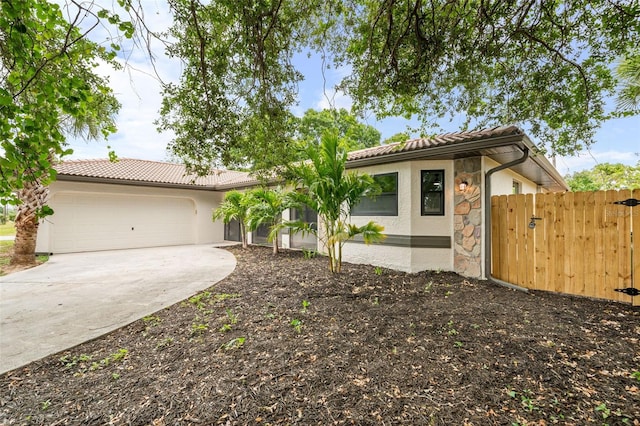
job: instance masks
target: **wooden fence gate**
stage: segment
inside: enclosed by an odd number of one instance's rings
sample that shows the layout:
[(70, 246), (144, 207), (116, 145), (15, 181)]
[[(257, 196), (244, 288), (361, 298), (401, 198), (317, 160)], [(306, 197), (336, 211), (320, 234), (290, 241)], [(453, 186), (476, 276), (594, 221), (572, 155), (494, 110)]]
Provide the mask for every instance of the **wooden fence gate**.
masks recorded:
[(640, 306), (640, 295), (633, 296), (640, 288), (640, 190), (577, 192), (494, 196), (491, 201), (492, 229), (492, 274), (495, 278), (530, 289), (544, 290), (618, 301)]

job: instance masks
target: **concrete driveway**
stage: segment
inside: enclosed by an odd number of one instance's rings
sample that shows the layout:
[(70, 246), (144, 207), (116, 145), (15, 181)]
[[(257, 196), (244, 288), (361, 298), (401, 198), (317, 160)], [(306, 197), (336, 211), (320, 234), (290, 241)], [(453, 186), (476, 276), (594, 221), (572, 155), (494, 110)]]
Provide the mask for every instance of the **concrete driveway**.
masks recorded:
[(0, 278), (0, 374), (100, 336), (189, 297), (221, 280), (235, 269), (236, 261), (232, 254), (210, 244), (53, 255), (46, 264)]

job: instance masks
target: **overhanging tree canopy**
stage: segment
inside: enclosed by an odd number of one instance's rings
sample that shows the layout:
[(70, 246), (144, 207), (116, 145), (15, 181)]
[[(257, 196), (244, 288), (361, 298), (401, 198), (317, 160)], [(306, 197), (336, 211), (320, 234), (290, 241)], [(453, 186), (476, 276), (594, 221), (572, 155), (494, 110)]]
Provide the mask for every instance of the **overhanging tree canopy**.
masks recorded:
[(329, 65), (350, 67), (351, 72), (340, 85), (353, 98), (357, 111), (373, 111), (379, 116), (417, 116), (427, 129), (443, 117), (460, 115), (475, 126), (519, 124), (555, 153), (568, 155), (593, 142), (594, 132), (609, 114), (604, 105), (617, 86), (611, 65), (640, 44), (640, 3), (636, 0), (524, 0), (516, 2), (481, 0), (466, 1), (424, 0), (311, 0), (217, 1), (206, 4), (193, 0), (178, 0), (171, 3), (176, 18), (171, 34), (177, 41), (169, 53), (185, 60), (185, 70), (179, 84), (166, 86), (160, 128), (177, 131), (171, 149), (189, 165), (209, 167), (213, 161), (228, 164), (251, 162), (259, 168), (287, 161), (291, 139), (290, 110), (297, 100), (297, 83), (302, 77), (291, 61), (295, 52), (313, 48), (335, 62)]

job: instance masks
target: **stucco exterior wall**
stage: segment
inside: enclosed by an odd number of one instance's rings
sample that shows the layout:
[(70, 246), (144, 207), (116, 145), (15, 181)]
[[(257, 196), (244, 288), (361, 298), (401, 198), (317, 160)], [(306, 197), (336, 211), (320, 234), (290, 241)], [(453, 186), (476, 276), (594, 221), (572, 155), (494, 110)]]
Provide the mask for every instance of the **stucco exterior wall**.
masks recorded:
[[(449, 160), (438, 160), (426, 161), (425, 160), (378, 165), (356, 169), (360, 172), (371, 174), (398, 173), (398, 216), (352, 216), (351, 222), (360, 226), (372, 221), (384, 226), (384, 233), (391, 236), (408, 237), (451, 237), (453, 233), (453, 162)], [(366, 245), (361, 243), (349, 242), (344, 247), (343, 260), (349, 262), (375, 265), (410, 272), (416, 272), (429, 269), (452, 270), (453, 264), (452, 248), (409, 247), (392, 245), (389, 240), (381, 244)], [(445, 188), (445, 214), (441, 216), (421, 216), (421, 170), (444, 170)]]
[[(538, 193), (538, 186), (533, 182), (527, 179), (515, 172), (509, 169), (508, 169), (493, 173), (491, 184), (491, 195), (507, 195), (512, 194), (513, 184), (513, 180), (520, 182), (521, 186), (521, 193)], [(488, 158), (484, 157), (483, 160), (483, 166), (484, 172), (483, 174), (495, 167), (499, 166), (500, 164)]]
[[(221, 202), (223, 194), (214, 191), (181, 189), (177, 188), (145, 187), (129, 185), (116, 185), (112, 184), (57, 181), (51, 184), (49, 205), (54, 209), (54, 215), (44, 219), (41, 223), (39, 228), (36, 251), (49, 253), (54, 251), (55, 245), (53, 239), (56, 220), (56, 200), (60, 199), (86, 195), (91, 198), (102, 196), (120, 200), (134, 199), (137, 201), (131, 205), (144, 205), (145, 197), (155, 200), (166, 199), (169, 206), (174, 199), (188, 205), (193, 202), (193, 235), (190, 239), (196, 244), (222, 242), (224, 238), (224, 224), (220, 221), (213, 223), (211, 218), (212, 212)], [(102, 225), (100, 223), (96, 223), (96, 228)]]

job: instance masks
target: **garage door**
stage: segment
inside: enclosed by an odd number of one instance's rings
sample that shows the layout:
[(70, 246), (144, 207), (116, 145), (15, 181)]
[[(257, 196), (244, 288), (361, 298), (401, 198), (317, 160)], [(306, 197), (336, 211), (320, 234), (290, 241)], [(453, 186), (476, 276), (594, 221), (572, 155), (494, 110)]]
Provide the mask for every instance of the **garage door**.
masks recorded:
[(54, 215), (47, 218), (51, 225), (52, 251), (58, 253), (148, 247), (187, 244), (195, 244), (195, 220), (196, 210), (195, 203), (189, 198), (130, 195), (115, 195), (72, 193), (57, 193), (50, 201), (50, 205), (54, 210)]

